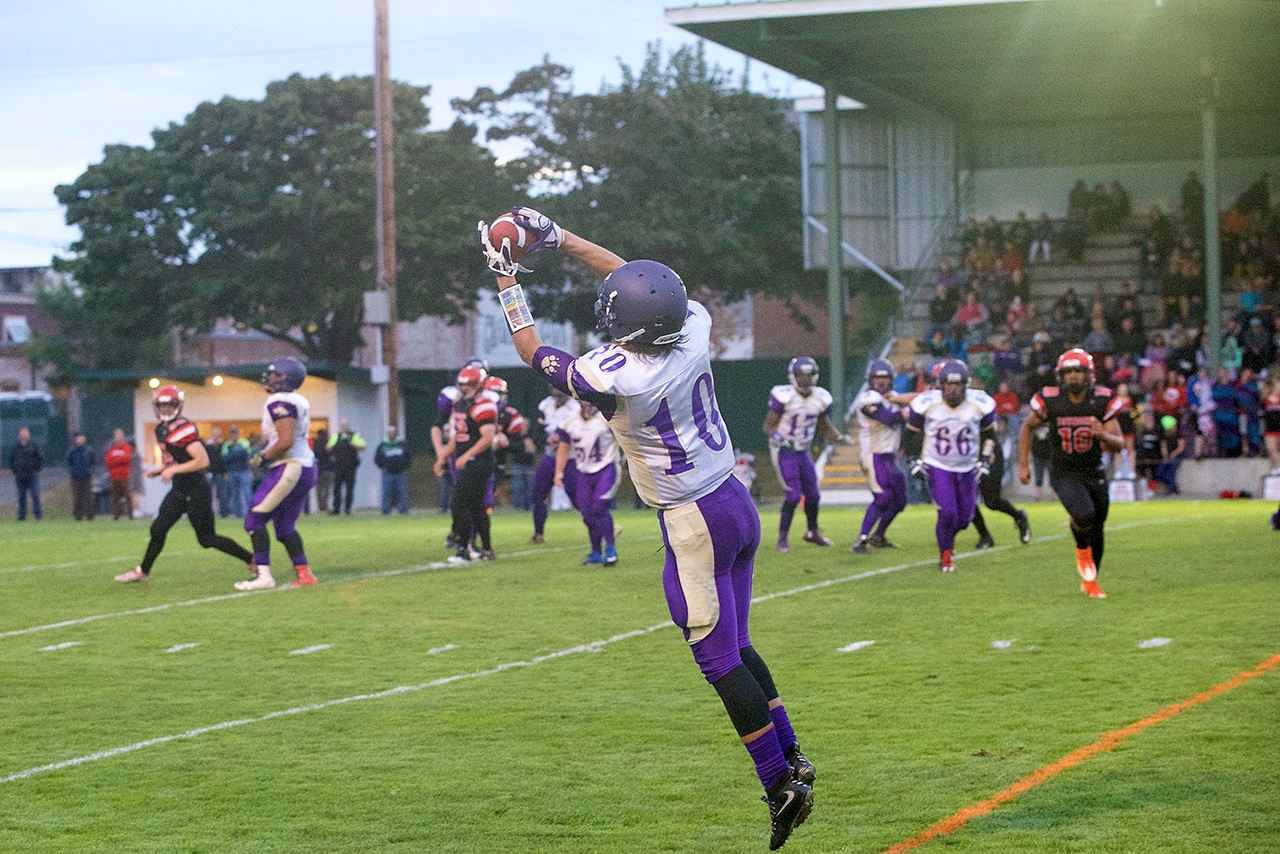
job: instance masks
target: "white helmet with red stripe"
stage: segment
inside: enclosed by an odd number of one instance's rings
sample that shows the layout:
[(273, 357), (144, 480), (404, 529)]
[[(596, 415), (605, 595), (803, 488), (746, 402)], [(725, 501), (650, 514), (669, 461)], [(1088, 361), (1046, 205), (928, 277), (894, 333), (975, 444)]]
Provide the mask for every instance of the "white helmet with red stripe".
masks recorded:
[(1056, 370), (1058, 381), (1064, 387), (1068, 387), (1063, 378), (1065, 373), (1072, 371), (1084, 371), (1086, 378), (1085, 384), (1075, 384), (1072, 388), (1080, 389), (1095, 382), (1094, 367), (1094, 361), (1091, 355), (1082, 348), (1073, 348), (1064, 352), (1057, 361)]
[(178, 417), (181, 413), (185, 396), (184, 392), (176, 386), (166, 385), (158, 388), (153, 395), (153, 407), (159, 420), (163, 422), (168, 422)]
[(469, 364), (460, 370), (457, 376), (456, 383), (465, 397), (473, 397), (480, 391), (487, 377), (487, 371), (482, 367), (473, 364)]

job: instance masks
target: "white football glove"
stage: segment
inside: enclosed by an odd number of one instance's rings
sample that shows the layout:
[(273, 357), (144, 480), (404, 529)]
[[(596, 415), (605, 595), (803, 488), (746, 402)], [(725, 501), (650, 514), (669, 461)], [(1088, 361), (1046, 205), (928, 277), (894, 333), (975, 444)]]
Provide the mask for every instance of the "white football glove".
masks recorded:
[(514, 277), (521, 272), (531, 272), (531, 270), (511, 260), (508, 247), (504, 245), (501, 250), (494, 248), (489, 239), (489, 224), (482, 220), (477, 225), (480, 245), (488, 269), (497, 276), (504, 277)]
[(914, 458), (909, 461), (909, 472), (911, 476), (925, 481), (925, 465), (921, 458)]
[(979, 479), (987, 477), (990, 473), (990, 464), (988, 460), (980, 459), (977, 465), (976, 471)]
[(531, 253), (546, 249), (557, 250), (562, 245), (564, 237), (564, 230), (551, 219), (533, 208), (522, 206), (516, 206), (511, 209), (511, 213), (518, 224), (533, 233), (534, 239), (527, 248), (526, 252)]

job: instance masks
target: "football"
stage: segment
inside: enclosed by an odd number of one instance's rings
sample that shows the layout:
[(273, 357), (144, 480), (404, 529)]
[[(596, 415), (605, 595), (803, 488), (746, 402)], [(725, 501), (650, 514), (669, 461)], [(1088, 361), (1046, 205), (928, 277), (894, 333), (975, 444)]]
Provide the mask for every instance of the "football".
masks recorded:
[(531, 233), (517, 223), (512, 215), (508, 213), (498, 217), (490, 224), (489, 233), (489, 241), (495, 249), (501, 250), (505, 241), (507, 245), (511, 262), (518, 263), (523, 260), (527, 253), (527, 248), (532, 239)]

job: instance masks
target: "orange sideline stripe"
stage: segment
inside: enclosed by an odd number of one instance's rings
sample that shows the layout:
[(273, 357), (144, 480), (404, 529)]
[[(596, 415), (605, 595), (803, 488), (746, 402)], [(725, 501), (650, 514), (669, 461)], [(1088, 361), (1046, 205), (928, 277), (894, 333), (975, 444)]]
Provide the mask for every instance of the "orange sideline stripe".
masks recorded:
[(1079, 749), (1041, 768), (987, 799), (962, 808), (951, 816), (933, 825), (917, 835), (886, 850), (883, 854), (901, 854), (916, 848), (938, 837), (950, 834), (972, 820), (993, 812), (996, 808), (1032, 788), (1103, 751), (1111, 750), (1124, 740), (1155, 724), (1171, 718), (1192, 707), (1233, 689), (1258, 676), (1280, 665), (1280, 655), (1276, 655), (1250, 669), (1237, 674), (1228, 680), (1188, 699), (1169, 705), (1148, 717), (1122, 728), (1108, 733), (1093, 743)]

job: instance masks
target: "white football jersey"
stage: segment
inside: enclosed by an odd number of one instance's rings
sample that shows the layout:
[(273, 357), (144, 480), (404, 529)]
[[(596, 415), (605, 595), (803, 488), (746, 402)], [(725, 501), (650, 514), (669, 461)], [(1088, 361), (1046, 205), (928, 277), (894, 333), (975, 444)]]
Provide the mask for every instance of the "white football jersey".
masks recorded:
[(994, 418), (995, 402), (985, 391), (970, 388), (966, 390), (965, 400), (954, 409), (945, 402), (940, 389), (929, 389), (916, 396), (910, 407), (910, 424), (923, 428), (924, 438), (922, 458), (926, 464), (948, 471), (967, 472), (976, 468), (980, 449), (980, 429)]
[(275, 425), (276, 418), (292, 417), (296, 419), (293, 435), (293, 441), (288, 454), (276, 460), (275, 465), (290, 460), (300, 463), (304, 468), (312, 466), (315, 462), (315, 455), (308, 442), (310, 426), (310, 409), (308, 399), (297, 392), (278, 392), (270, 395), (264, 406), (264, 414), (261, 425), (262, 438), (269, 444), (273, 443), (278, 435)]
[(776, 431), (782, 438), (782, 447), (791, 450), (809, 450), (815, 437), (819, 418), (825, 413), (830, 419), (830, 411), (833, 401), (832, 395), (824, 388), (813, 385), (808, 396), (802, 395), (792, 384), (774, 386), (770, 391), (769, 410), (780, 414), (781, 418)]
[(581, 414), (581, 406), (578, 400), (569, 397), (558, 405), (555, 396), (548, 396), (538, 403), (538, 408), (540, 415), (539, 421), (543, 425), (548, 441), (545, 451), (549, 456), (555, 453), (554, 444), (552, 440), (565, 422)]
[(896, 405), (888, 402), (881, 393), (869, 388), (859, 394), (854, 402), (855, 422), (858, 426), (860, 450), (862, 454), (892, 454), (898, 451), (900, 444), (902, 422), (890, 425), (868, 414), (865, 410), (885, 408), (899, 410)]
[(716, 402), (709, 352), (711, 318), (705, 307), (690, 299), (689, 312), (683, 328), (684, 342), (664, 356), (650, 357), (633, 354), (615, 344), (607, 344), (575, 359), (571, 367), (593, 389), (616, 396), (616, 410), (608, 423), (628, 461), (630, 473), (639, 495), (648, 505), (666, 510), (692, 502), (716, 490), (731, 474), (735, 461), (734, 448)]
[(598, 472), (609, 466), (617, 463), (618, 453), (617, 444), (607, 422), (600, 414), (596, 413), (590, 418), (584, 418), (581, 414), (566, 421), (560, 429), (561, 440), (569, 443), (571, 457), (575, 463), (578, 471), (587, 474)]

